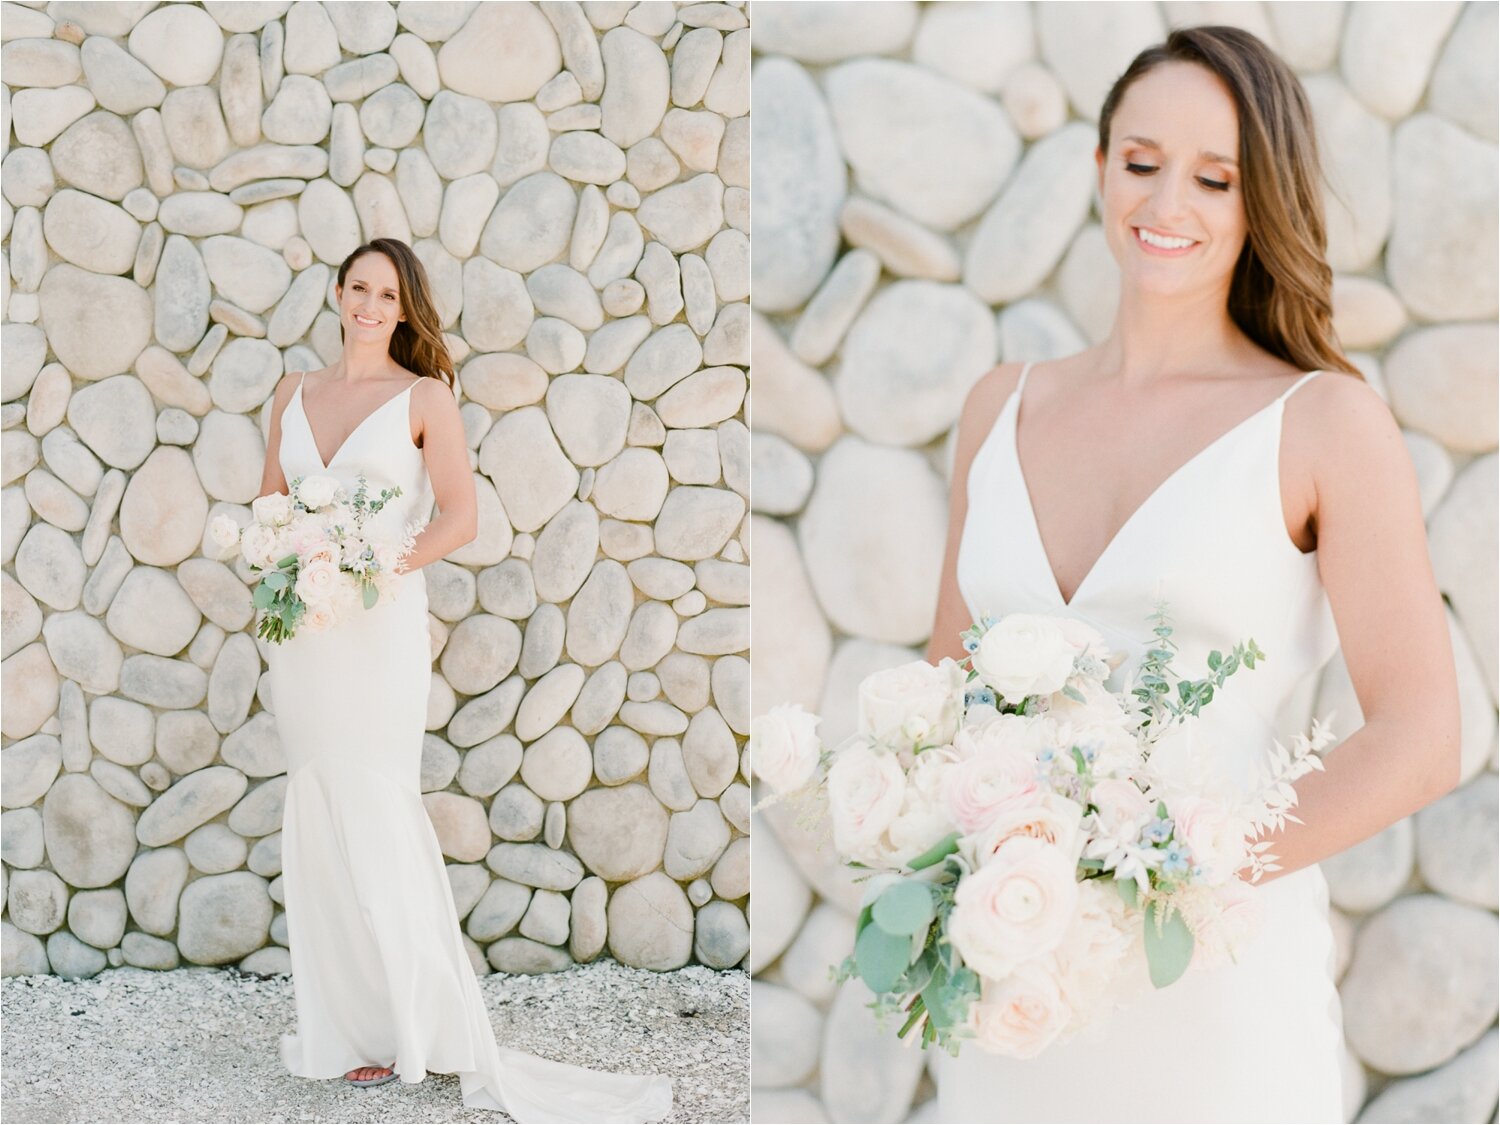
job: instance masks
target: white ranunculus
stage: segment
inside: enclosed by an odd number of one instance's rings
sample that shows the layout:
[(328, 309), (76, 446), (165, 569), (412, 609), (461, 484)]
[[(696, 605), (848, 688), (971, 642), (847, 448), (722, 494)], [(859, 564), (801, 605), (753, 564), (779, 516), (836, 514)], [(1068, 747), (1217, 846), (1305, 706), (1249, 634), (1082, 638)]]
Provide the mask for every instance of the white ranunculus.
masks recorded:
[(991, 979), (984, 982), (980, 999), (969, 1011), (969, 1024), (979, 1046), (990, 1053), (1017, 1058), (1034, 1058), (1054, 1041), (1072, 1021), (1074, 1014), (1046, 960), (1021, 964), (1002, 979)]
[(293, 512), (292, 499), (288, 494), (272, 493), (254, 499), (251, 506), (254, 519), (258, 522), (278, 527), (284, 524), (291, 518)]
[(988, 863), (961, 880), (955, 893), (955, 905), (949, 919), (949, 937), (967, 965), (981, 974), (999, 980), (1020, 964), (1052, 952), (1066, 931), (1077, 905), (1076, 856), (1042, 839), (1023, 836), (1006, 839)]
[(965, 674), (955, 661), (945, 658), (938, 666), (916, 661), (872, 674), (861, 683), (858, 690), (859, 730), (881, 744), (905, 747), (943, 745), (952, 739), (962, 717)]
[(878, 864), (885, 853), (880, 839), (902, 808), (905, 788), (905, 776), (896, 755), (873, 748), (865, 742), (853, 742), (837, 753), (828, 772), (827, 789), (836, 849), (846, 857), (866, 862), (863, 857), (870, 856)]
[(240, 528), (228, 514), (219, 514), (210, 524), (210, 536), (215, 545), (222, 550), (237, 546), (240, 538)]
[(320, 556), (302, 564), (294, 588), (296, 595), (309, 605), (329, 605), (333, 603), (338, 592), (340, 570), (326, 557)]
[(752, 720), (750, 740), (751, 762), (754, 773), (767, 783), (774, 793), (783, 794), (800, 788), (810, 780), (816, 771), (822, 746), (816, 732), (820, 719), (797, 704), (781, 704)]
[(984, 633), (972, 657), (972, 665), (979, 678), (1011, 705), (1017, 705), (1030, 695), (1048, 695), (1059, 690), (1071, 674), (1078, 651), (1055, 619), (1046, 616), (1016, 613), (1006, 616)]
[(262, 568), (274, 566), (274, 553), (277, 538), (275, 530), (264, 524), (254, 523), (247, 526), (242, 534), (240, 543), (242, 555), (251, 566)]
[(297, 489), (297, 497), (305, 507), (314, 510), (322, 508), (332, 503), (341, 487), (340, 482), (332, 476), (320, 475), (312, 475), (304, 477)]

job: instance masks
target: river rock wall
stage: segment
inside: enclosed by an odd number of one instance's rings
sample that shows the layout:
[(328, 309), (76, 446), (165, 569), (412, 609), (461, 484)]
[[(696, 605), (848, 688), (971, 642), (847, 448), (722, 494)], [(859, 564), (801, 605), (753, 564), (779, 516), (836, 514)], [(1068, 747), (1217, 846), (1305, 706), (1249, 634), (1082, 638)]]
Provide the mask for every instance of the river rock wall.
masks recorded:
[(408, 240), (426, 265), (455, 360), (481, 519), (477, 539), (427, 569), (433, 668), (421, 781), (477, 971), (544, 972), (607, 954), (636, 967), (736, 966), (748, 951), (749, 791), (739, 762), (748, 718), (748, 193), (749, 33), (742, 3), (279, 3), (6, 3), (3, 18), (3, 600), (4, 972), (91, 975), (110, 965), (236, 964), (261, 973), (289, 970), (278, 836), (286, 778), (243, 564), (220, 563), (204, 530), (220, 512), (245, 516), (259, 488), (270, 394), (284, 371), (322, 368), (340, 354), (331, 272), (360, 241), (383, 235)]

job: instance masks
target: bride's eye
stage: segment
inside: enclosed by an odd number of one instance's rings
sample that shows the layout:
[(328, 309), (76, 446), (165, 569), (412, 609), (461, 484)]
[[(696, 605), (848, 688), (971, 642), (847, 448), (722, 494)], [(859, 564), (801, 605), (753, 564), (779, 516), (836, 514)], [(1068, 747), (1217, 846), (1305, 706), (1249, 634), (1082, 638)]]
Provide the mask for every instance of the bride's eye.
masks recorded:
[(1145, 165), (1137, 163), (1126, 162), (1126, 169), (1136, 174), (1146, 174), (1157, 170), (1154, 166)]
[(1228, 182), (1216, 181), (1200, 177), (1198, 181), (1208, 188), (1219, 191), (1227, 191), (1231, 185)]

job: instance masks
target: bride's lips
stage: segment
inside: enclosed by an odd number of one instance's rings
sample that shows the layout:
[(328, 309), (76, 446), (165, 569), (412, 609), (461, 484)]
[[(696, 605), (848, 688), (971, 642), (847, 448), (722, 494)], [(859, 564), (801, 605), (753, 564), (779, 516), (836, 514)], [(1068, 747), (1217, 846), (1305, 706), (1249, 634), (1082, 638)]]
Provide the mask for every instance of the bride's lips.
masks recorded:
[(363, 317), (358, 314), (353, 314), (353, 318), (356, 323), (365, 327), (379, 327), (380, 321)]
[(1200, 243), (1196, 240), (1186, 247), (1172, 248), (1167, 248), (1154, 245), (1144, 240), (1141, 236), (1142, 229), (1150, 229), (1154, 235), (1169, 237), (1185, 237), (1183, 236), (1167, 236), (1152, 228), (1132, 227), (1132, 236), (1137, 246), (1147, 253), (1152, 255), (1166, 257), (1180, 257), (1193, 251)]

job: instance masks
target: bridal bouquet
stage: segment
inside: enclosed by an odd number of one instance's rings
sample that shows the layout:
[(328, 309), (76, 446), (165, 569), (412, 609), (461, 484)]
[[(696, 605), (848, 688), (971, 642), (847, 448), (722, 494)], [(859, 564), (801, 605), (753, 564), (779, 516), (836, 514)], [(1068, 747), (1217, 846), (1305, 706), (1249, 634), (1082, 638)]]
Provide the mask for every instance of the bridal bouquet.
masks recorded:
[(401, 493), (400, 487), (383, 489), (378, 498), (370, 499), (363, 474), (352, 498), (335, 477), (316, 475), (295, 478), (286, 494), (272, 493), (252, 502), (252, 521), (241, 530), (227, 514), (215, 518), (209, 532), (220, 549), (237, 548), (259, 577), (253, 597), (255, 607), (265, 611), (257, 635), (280, 644), (300, 630), (317, 632), (335, 625), (358, 607), (371, 608), (383, 596), (395, 597), (396, 565), (412, 548), (417, 525), (407, 524), (400, 546), (372, 540), (365, 531), (365, 522)]
[(1108, 691), (1104, 681), (1121, 661), (1092, 628), (1075, 619), (1019, 614), (984, 620), (964, 632), (965, 660), (919, 661), (873, 675), (860, 684), (858, 731), (830, 750), (815, 735), (819, 718), (792, 704), (757, 717), (751, 736), (752, 767), (778, 798), (801, 793), (826, 799), (836, 850), (846, 863), (868, 871), (853, 951), (840, 968), (840, 980), (857, 974), (877, 996), (876, 1011), (905, 1012), (900, 1036), (919, 1030), (922, 1043), (957, 1052), (965, 1038), (996, 1054), (1030, 1058), (1152, 984), (1166, 988), (1193, 964), (1221, 963), (1254, 930), (1257, 904), (1247, 884), (1278, 868), (1262, 835), (1293, 819), (1293, 781), (1322, 766), (1317, 754), (1333, 737), (1323, 724), (1268, 753), (1258, 779), (1231, 787), (1208, 771), (1198, 716), (1228, 675), (1265, 657), (1252, 641), (1208, 656), (1209, 677), (1189, 682), (1172, 673), (1172, 626), (1158, 605), (1152, 644), (1124, 691)]

